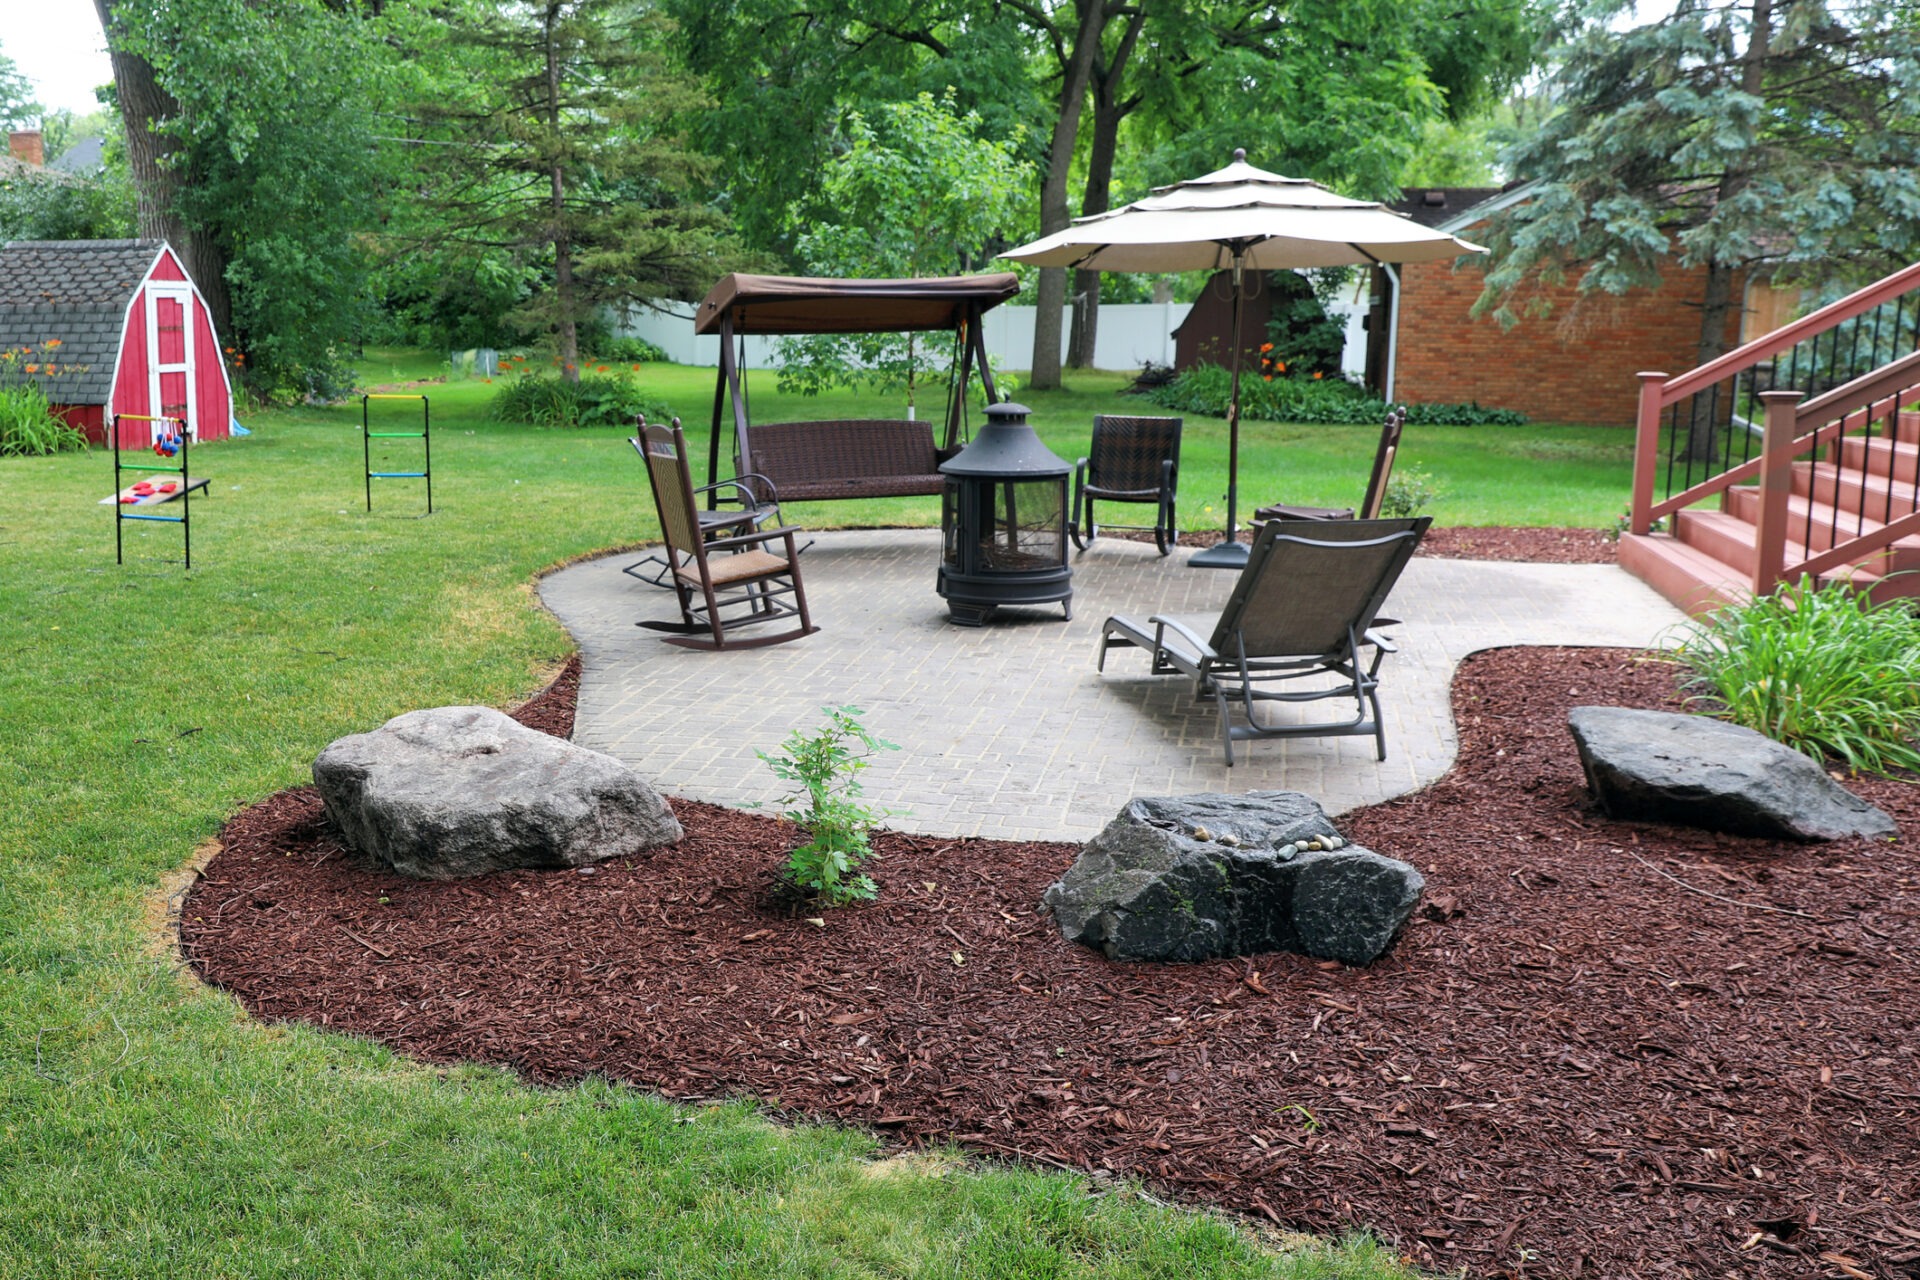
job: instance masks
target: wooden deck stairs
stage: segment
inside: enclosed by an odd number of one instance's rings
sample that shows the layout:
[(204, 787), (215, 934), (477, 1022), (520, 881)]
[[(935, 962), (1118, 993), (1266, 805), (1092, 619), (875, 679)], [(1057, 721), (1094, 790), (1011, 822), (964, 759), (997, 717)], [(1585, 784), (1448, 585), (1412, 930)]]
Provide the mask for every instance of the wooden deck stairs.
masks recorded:
[(1920, 263), (1683, 375), (1643, 373), (1629, 530), (1620, 540), (1619, 563), (1683, 609), (1698, 613), (1810, 575), (1822, 581), (1848, 581), (1877, 600), (1920, 596)]

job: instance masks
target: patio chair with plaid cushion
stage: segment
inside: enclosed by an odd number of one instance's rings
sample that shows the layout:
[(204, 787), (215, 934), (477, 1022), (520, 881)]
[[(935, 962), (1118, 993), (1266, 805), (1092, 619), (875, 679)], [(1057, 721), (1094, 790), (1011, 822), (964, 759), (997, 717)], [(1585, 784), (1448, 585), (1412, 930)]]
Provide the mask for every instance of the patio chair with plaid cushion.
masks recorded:
[(1177, 538), (1175, 505), (1182, 418), (1096, 415), (1089, 456), (1081, 458), (1076, 465), (1069, 535), (1081, 551), (1098, 536), (1093, 500), (1156, 504), (1156, 516), (1152, 529), (1161, 555), (1168, 554)]

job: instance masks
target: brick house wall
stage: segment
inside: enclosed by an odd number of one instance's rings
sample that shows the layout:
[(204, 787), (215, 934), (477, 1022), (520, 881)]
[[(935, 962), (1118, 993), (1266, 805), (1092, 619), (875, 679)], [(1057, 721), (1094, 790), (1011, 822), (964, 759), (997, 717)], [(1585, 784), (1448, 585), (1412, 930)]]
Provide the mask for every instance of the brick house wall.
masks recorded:
[[(1542, 292), (1553, 306), (1546, 317), (1525, 315), (1513, 329), (1504, 331), (1492, 317), (1475, 319), (1469, 314), (1482, 289), (1484, 270), (1470, 257), (1457, 269), (1448, 261), (1403, 266), (1395, 398), (1415, 402), (1457, 402), (1517, 410), (1542, 423), (1633, 426), (1640, 370), (1678, 374), (1695, 367), (1705, 269), (1667, 266), (1659, 289), (1579, 296), (1577, 274)], [(1728, 342), (1738, 342), (1740, 308), (1729, 313)]]

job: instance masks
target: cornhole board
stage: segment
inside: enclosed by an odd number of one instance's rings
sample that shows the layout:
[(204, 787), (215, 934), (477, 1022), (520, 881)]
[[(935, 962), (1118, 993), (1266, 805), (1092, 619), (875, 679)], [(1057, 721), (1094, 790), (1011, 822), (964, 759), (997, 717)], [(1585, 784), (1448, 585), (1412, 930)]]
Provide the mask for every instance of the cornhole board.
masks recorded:
[[(130, 485), (115, 494), (99, 500), (99, 505), (121, 505), (121, 499), (131, 497), (135, 500), (124, 505), (139, 507), (155, 505), (173, 500), (185, 493), (196, 489), (210, 492), (210, 478), (189, 478), (182, 484), (175, 482), (178, 486), (172, 493), (157, 493), (141, 496), (134, 493), (135, 485)], [(166, 479), (143, 482), (157, 485), (170, 482)]]

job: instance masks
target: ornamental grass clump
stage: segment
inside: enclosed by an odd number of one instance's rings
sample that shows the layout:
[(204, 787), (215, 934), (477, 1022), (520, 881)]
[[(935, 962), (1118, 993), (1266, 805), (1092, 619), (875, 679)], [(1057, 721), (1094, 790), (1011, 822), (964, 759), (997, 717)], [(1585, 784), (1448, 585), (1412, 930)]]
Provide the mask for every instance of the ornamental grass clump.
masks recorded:
[(1803, 577), (1798, 583), (1745, 603), (1724, 607), (1691, 624), (1676, 647), (1677, 657), (1692, 670), (1690, 701), (1709, 703), (1714, 713), (1762, 733), (1820, 761), (1841, 760), (1851, 771), (1882, 773), (1895, 769), (1920, 769), (1920, 614), (1909, 600), (1897, 600), (1878, 606), (1843, 584), (1821, 585)]
[(870, 830), (885, 814), (857, 802), (862, 789), (857, 777), (879, 750), (898, 750), (897, 745), (877, 738), (860, 722), (860, 707), (822, 708), (829, 719), (811, 734), (794, 729), (776, 754), (756, 752), (780, 778), (799, 787), (783, 799), (783, 816), (801, 827), (809, 841), (791, 852), (784, 876), (786, 883), (823, 906), (838, 906), (877, 897), (877, 884), (858, 867), (876, 856), (870, 845)]

